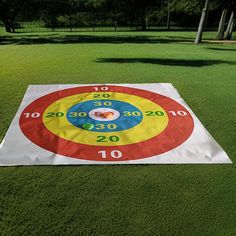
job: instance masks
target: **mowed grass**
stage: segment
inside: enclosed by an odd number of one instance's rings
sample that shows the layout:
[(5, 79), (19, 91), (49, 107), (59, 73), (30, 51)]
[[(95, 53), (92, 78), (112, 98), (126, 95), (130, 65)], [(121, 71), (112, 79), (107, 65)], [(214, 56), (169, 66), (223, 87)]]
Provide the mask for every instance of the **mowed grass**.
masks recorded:
[[(230, 165), (186, 165), (78, 166), (58, 166), (4, 167), (0, 168), (0, 235), (188, 235), (236, 235), (236, 171), (235, 164)], [(117, 83), (154, 83), (165, 82), (172, 83), (212, 135), (229, 155), (232, 161), (236, 162), (236, 45), (205, 43), (197, 46), (192, 43), (196, 32), (151, 32), (87, 33), (83, 32), (59, 33), (6, 34), (0, 31), (0, 140), (5, 135), (29, 84), (52, 84)], [(215, 32), (203, 34), (205, 39), (213, 39)]]

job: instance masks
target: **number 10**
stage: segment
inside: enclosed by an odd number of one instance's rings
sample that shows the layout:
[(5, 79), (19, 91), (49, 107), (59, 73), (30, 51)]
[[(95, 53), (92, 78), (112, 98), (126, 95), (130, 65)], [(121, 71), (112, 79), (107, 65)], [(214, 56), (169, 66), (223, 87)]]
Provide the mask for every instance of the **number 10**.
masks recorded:
[(94, 87), (92, 88), (96, 91), (102, 90), (103, 91), (107, 91), (108, 89), (108, 87)]
[[(113, 150), (112, 152), (111, 150), (110, 156), (115, 159), (121, 158), (122, 156), (122, 152), (118, 150)], [(102, 150), (97, 153), (101, 154), (102, 158), (105, 159), (107, 158), (107, 151), (103, 150)]]

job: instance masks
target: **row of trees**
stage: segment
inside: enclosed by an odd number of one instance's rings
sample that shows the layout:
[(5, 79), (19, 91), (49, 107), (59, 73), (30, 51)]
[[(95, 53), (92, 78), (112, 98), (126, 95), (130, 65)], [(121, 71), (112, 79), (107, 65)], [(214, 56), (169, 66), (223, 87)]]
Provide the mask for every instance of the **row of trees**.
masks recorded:
[[(216, 38), (219, 40), (226, 39), (231, 39), (235, 23), (235, 19), (236, 1), (234, 0), (226, 0), (220, 1), (222, 0), (211, 1), (211, 3), (215, 3), (215, 5), (217, 5), (222, 9), (223, 9), (219, 23), (218, 30)], [(207, 16), (210, 9), (210, 0), (205, 0), (205, 4), (202, 13), (199, 25), (198, 30), (195, 41), (195, 43), (200, 43), (202, 38), (203, 29), (207, 22)], [(227, 26), (226, 31), (225, 30), (227, 11), (230, 11), (231, 13)]]
[[(219, 25), (217, 36), (218, 39), (231, 38), (235, 22), (236, 0), (0, 0), (0, 18), (4, 25), (7, 32), (14, 32), (14, 22), (20, 17), (29, 20), (41, 19), (45, 22), (45, 26), (54, 27), (61, 25), (71, 27), (76, 24), (83, 25), (95, 25), (100, 24), (117, 26), (120, 25), (141, 25), (142, 30), (146, 30), (147, 25), (165, 24), (169, 30), (171, 22), (177, 23), (183, 26), (193, 25), (197, 26), (200, 15), (201, 15), (196, 42), (200, 42), (203, 30), (206, 25)], [(220, 11), (223, 11), (219, 20), (218, 17)], [(209, 18), (209, 13), (213, 14)]]

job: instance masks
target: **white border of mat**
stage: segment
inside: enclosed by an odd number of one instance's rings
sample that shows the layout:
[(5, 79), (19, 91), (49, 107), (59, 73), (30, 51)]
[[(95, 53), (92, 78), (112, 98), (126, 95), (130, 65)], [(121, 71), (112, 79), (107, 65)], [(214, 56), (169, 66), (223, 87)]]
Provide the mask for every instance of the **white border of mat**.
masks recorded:
[(104, 86), (114, 85), (142, 89), (167, 96), (173, 99), (188, 109), (192, 116), (195, 124), (193, 132), (189, 139), (176, 148), (163, 154), (147, 158), (137, 160), (125, 161), (93, 161), (81, 160), (67, 157), (50, 152), (34, 144), (23, 135), (18, 124), (19, 117), (24, 108), (36, 99), (42, 96), (52, 92), (68, 88), (84, 86), (101, 86), (101, 84), (88, 84), (46, 85), (30, 85), (27, 90), (26, 93), (5, 137), (0, 145), (0, 166), (23, 165), (61, 165), (92, 164), (197, 164), (232, 163), (228, 156), (207, 131), (193, 112), (187, 105), (173, 86), (169, 83), (153, 83), (149, 84), (103, 84)]

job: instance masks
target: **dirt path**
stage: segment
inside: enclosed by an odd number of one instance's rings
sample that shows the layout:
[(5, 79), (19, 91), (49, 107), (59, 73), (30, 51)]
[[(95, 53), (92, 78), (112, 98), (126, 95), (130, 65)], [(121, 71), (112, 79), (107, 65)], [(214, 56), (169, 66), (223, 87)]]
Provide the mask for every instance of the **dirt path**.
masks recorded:
[(201, 42), (208, 43), (212, 43), (225, 44), (236, 45), (236, 40), (204, 40)]

